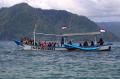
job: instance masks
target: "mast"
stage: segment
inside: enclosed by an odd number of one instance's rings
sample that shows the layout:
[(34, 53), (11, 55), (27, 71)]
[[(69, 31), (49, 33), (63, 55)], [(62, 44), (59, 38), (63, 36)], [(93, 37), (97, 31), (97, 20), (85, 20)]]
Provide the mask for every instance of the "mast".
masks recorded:
[(35, 25), (33, 34), (34, 40), (34, 45), (35, 47), (36, 37), (36, 27), (37, 27), (35, 23)]

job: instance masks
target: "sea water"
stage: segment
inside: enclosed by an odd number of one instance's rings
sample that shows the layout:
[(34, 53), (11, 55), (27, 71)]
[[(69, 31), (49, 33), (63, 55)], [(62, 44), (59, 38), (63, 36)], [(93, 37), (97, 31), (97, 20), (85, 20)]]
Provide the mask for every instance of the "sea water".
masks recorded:
[(17, 50), (16, 51), (17, 47), (13, 42), (0, 42), (0, 79), (120, 79), (120, 47), (119, 45), (120, 43), (114, 44), (113, 48), (112, 46), (112, 51), (98, 52), (80, 52), (72, 51), (74, 52), (62, 51), (23, 51)]

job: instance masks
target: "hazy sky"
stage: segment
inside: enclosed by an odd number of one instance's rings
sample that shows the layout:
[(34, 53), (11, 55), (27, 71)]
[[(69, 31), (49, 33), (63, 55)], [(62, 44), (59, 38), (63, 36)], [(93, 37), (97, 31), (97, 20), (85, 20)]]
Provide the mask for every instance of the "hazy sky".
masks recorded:
[(23, 2), (25, 2), (34, 7), (45, 9), (53, 9), (62, 10), (66, 10), (70, 12), (75, 13), (80, 15), (84, 15), (91, 19), (95, 21), (120, 21), (120, 0), (0, 0), (0, 7), (8, 7), (13, 5), (16, 4)]

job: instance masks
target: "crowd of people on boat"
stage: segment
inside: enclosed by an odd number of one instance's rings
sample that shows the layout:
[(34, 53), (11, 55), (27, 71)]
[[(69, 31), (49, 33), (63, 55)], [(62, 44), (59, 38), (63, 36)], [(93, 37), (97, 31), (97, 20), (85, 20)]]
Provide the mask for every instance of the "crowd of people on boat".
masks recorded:
[[(84, 46), (83, 47), (93, 46), (97, 46), (105, 44), (104, 43), (103, 39), (101, 37), (97, 43), (96, 45), (94, 41), (90, 41), (86, 40), (82, 43), (80, 41), (79, 45), (80, 47)], [(71, 45), (72, 45), (72, 41), (71, 40), (67, 43)]]
[(33, 46), (33, 48), (37, 49), (35, 48), (39, 49), (48, 50), (55, 50), (55, 47), (59, 47), (59, 43), (57, 42), (52, 42), (54, 41), (50, 42), (52, 41), (45, 42), (47, 41), (35, 41), (34, 43), (34, 40), (27, 37), (25, 37), (21, 39), (22, 44)]
[[(84, 47), (88, 46), (92, 46), (99, 45), (103, 45), (104, 43), (103, 39), (101, 37), (100, 39), (97, 43), (96, 45), (94, 42), (95, 41), (86, 41), (88, 40), (84, 41), (83, 46), (86, 46)], [(79, 45), (82, 46), (82, 44)]]
[[(39, 49), (51, 50), (55, 50), (55, 47), (60, 47), (61, 45), (61, 48), (64, 44), (64, 38), (61, 39), (61, 43), (57, 42), (50, 41), (52, 42), (48, 41), (47, 42), (45, 41), (35, 41), (34, 43), (34, 40), (27, 37), (25, 37), (21, 39), (22, 44), (30, 45), (34, 47), (35, 49), (37, 47)], [(95, 46), (96, 44), (93, 42), (95, 41), (89, 41), (85, 40), (83, 43), (79, 43), (79, 46), (83, 47), (82, 46), (84, 47), (93, 46)], [(103, 39), (101, 37), (97, 43), (98, 46), (99, 45), (103, 45), (104, 43)], [(72, 45), (72, 41), (71, 40), (67, 43), (71, 45)]]

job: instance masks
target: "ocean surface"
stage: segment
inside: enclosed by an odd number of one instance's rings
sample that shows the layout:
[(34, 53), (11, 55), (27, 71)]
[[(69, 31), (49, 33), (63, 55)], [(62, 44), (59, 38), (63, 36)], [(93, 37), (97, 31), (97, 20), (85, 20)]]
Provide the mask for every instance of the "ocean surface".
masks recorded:
[(112, 51), (100, 52), (80, 52), (56, 51), (23, 51), (17, 50), (17, 46), (12, 42), (7, 42), (1, 41), (0, 44), (0, 79), (120, 79), (120, 43), (114, 43), (114, 45), (112, 47)]

